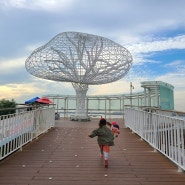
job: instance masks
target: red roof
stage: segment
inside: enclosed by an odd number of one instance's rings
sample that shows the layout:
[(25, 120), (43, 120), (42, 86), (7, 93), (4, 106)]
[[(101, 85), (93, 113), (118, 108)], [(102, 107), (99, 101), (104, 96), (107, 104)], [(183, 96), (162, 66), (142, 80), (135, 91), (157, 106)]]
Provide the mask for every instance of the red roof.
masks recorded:
[(42, 97), (44, 98), (41, 98), (35, 101), (37, 102), (45, 104), (53, 104), (53, 102), (46, 97)]

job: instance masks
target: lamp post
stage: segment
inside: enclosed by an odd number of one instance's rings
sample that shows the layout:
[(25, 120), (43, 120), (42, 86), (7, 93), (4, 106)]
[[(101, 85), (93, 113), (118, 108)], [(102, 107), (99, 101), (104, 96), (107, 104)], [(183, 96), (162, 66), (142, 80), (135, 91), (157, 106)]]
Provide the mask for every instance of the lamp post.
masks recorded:
[(132, 82), (130, 82), (130, 104), (132, 109), (132, 90), (134, 89), (134, 85), (133, 87)]

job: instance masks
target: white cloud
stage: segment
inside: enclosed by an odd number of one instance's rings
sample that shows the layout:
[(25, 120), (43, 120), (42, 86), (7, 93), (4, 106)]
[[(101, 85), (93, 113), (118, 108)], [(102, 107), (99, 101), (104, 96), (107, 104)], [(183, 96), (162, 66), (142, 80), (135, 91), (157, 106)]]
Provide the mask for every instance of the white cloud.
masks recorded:
[(170, 63), (165, 64), (164, 67), (169, 67), (174, 71), (176, 71), (176, 75), (179, 77), (181, 77), (182, 81), (184, 81), (183, 78), (185, 79), (185, 59), (183, 60), (176, 60)]
[(73, 1), (74, 0), (1, 0), (0, 4), (1, 6), (1, 8), (5, 9), (12, 8), (23, 9), (40, 10), (53, 11), (61, 9), (65, 9), (69, 7)]
[(184, 87), (184, 91), (185, 90), (184, 81), (185, 77), (185, 73), (181, 73), (181, 71), (179, 74), (179, 71), (176, 71), (176, 73), (171, 73), (171, 72), (167, 74), (164, 75), (162, 74), (157, 77), (156, 78), (157, 81), (163, 81), (171, 84), (177, 88), (179, 88)]
[(185, 105), (184, 107), (185, 103), (185, 98), (184, 93), (185, 95), (185, 89), (184, 89), (180, 91), (175, 91), (174, 89), (174, 100), (175, 98), (174, 105), (175, 103), (174, 107), (175, 105), (175, 110), (180, 111), (184, 111), (185, 113)]
[(185, 49), (185, 35), (180, 35), (182, 36), (173, 37), (164, 39), (164, 38), (148, 42), (137, 42), (133, 44), (126, 45), (125, 48), (127, 48), (130, 52), (132, 54), (133, 60), (134, 65), (140, 65), (143, 63), (155, 63), (158, 61), (150, 60), (146, 60), (145, 57), (151, 53), (154, 52), (161, 52), (166, 50), (175, 49)]
[(34, 84), (8, 84), (6, 85), (1, 85), (0, 87), (1, 91), (0, 98), (1, 99), (5, 98), (6, 99), (11, 97), (11, 99), (18, 99), (25, 96), (29, 96), (33, 94), (37, 94), (37, 92), (44, 93), (42, 92), (46, 91), (41, 89), (37, 87), (36, 88)]
[(135, 54), (140, 53), (145, 53), (157, 51), (162, 51), (170, 49), (185, 49), (185, 35), (181, 35), (183, 36), (172, 37), (174, 38), (168, 38), (150, 42), (141, 42), (129, 45), (127, 47), (130, 52)]
[(177, 61), (174, 61), (170, 63), (165, 64), (164, 66), (166, 67), (170, 66), (170, 67), (183, 66), (185, 65), (184, 61), (185, 63), (185, 61), (179, 60), (175, 60)]
[(18, 58), (6, 60), (1, 60), (0, 63), (1, 68), (0, 66), (0, 71), (1, 75), (5, 73), (9, 73), (13, 71), (16, 71), (17, 68), (24, 68), (26, 58), (24, 57), (20, 58)]
[(25, 47), (26, 51), (27, 51), (31, 54), (35, 49), (40, 47), (41, 46), (45, 44), (41, 43), (37, 43), (39, 44), (35, 43), (37, 44), (32, 44)]

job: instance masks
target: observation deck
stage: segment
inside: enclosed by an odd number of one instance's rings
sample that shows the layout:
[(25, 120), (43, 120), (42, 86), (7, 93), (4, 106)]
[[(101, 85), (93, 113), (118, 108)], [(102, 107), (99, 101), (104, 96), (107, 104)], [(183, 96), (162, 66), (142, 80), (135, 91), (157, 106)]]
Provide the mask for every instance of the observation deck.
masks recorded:
[[(185, 179), (185, 174), (177, 171), (177, 166), (160, 153), (158, 152), (154, 152), (154, 149), (137, 135), (132, 133), (131, 130), (125, 127), (122, 119), (116, 120), (119, 124), (121, 128), (119, 137), (115, 139), (115, 146), (111, 147), (109, 163), (109, 167), (104, 169), (103, 161), (99, 156), (99, 149), (97, 143), (96, 138), (91, 139), (87, 135), (98, 126), (98, 119), (92, 119), (89, 123), (71, 121), (68, 119), (62, 119), (60, 120), (56, 120), (56, 127), (51, 128), (48, 132), (44, 133), (37, 139), (36, 139), (24, 146), (22, 151), (17, 151), (10, 156), (0, 161), (0, 185), (8, 184), (9, 185), (62, 185), (100, 185), (104, 184), (111, 185), (169, 185), (184, 185)], [(110, 119), (107, 121), (116, 121)]]

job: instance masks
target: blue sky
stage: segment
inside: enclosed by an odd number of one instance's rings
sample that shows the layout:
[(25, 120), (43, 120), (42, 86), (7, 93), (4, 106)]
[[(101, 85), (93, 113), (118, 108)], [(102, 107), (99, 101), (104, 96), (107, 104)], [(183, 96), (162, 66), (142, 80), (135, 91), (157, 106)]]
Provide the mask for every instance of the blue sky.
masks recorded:
[(59, 33), (69, 31), (75, 31), (98, 35), (112, 40), (126, 47), (131, 53), (133, 57), (133, 65), (127, 76), (116, 82), (99, 86), (89, 86), (89, 90), (86, 94), (93, 95), (129, 93), (129, 82), (132, 82), (134, 86), (134, 92), (143, 91), (140, 82), (150, 80), (167, 82), (174, 86), (175, 106), (175, 110), (185, 111), (185, 13), (184, 9), (185, 5), (185, 0), (1, 0), (0, 5), (0, 98), (15, 99), (16, 102), (21, 103), (33, 97), (48, 94), (76, 94), (71, 83), (57, 82), (36, 78), (28, 73), (25, 68), (25, 61), (34, 49), (46, 43), (52, 38)]

